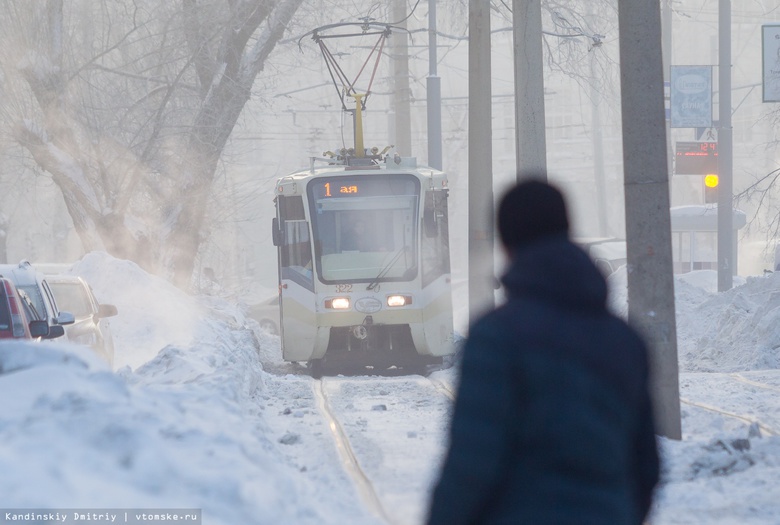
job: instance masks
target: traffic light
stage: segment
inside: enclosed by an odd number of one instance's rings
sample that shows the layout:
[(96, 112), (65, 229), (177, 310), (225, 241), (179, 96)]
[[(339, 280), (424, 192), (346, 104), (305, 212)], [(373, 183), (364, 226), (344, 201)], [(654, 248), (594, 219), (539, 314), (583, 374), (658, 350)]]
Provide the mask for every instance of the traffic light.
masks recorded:
[(719, 178), (717, 174), (708, 174), (704, 176), (704, 199), (705, 203), (718, 203), (718, 190)]

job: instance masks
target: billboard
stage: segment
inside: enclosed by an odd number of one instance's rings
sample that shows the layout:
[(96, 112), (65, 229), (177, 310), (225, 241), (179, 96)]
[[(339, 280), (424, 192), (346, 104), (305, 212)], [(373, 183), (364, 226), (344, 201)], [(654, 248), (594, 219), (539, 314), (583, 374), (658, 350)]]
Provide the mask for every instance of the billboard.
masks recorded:
[(672, 128), (694, 128), (698, 127), (707, 128), (712, 127), (712, 66), (671, 66), (670, 105), (670, 124)]
[(776, 25), (762, 25), (762, 64), (763, 72), (762, 76), (763, 96), (763, 102), (780, 102), (780, 24)]

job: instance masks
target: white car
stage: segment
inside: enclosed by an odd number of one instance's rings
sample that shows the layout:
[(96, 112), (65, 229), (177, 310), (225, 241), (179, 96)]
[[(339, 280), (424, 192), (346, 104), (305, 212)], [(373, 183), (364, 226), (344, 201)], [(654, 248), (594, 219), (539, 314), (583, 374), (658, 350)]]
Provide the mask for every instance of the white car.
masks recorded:
[(73, 313), (75, 319), (74, 323), (66, 327), (65, 333), (69, 341), (89, 346), (112, 366), (114, 359), (114, 345), (110, 325), (109, 318), (117, 315), (117, 308), (110, 304), (100, 304), (95, 297), (90, 285), (81, 277), (70, 275), (47, 275), (46, 279), (59, 305)]
[(276, 295), (258, 303), (248, 306), (248, 317), (257, 321), (262, 329), (273, 335), (279, 335), (279, 321), (280, 317), (279, 302), (279, 297)]

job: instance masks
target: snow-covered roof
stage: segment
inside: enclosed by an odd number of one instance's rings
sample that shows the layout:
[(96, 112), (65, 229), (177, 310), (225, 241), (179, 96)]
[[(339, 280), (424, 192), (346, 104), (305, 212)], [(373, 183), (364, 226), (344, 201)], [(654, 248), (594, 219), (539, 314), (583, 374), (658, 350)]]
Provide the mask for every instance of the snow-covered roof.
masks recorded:
[[(718, 231), (718, 207), (714, 204), (708, 205), (690, 205), (674, 207), (670, 208), (672, 231)], [(733, 229), (738, 230), (745, 226), (746, 222), (746, 214), (742, 211), (737, 209), (733, 209), (732, 219)]]

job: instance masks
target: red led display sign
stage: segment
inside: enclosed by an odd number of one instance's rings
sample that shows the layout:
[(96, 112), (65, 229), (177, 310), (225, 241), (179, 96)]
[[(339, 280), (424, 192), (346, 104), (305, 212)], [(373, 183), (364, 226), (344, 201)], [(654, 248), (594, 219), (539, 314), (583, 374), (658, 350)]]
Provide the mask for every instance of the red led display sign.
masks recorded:
[(675, 174), (688, 175), (697, 175), (718, 174), (718, 159), (717, 142), (677, 142), (676, 145), (674, 170)]

